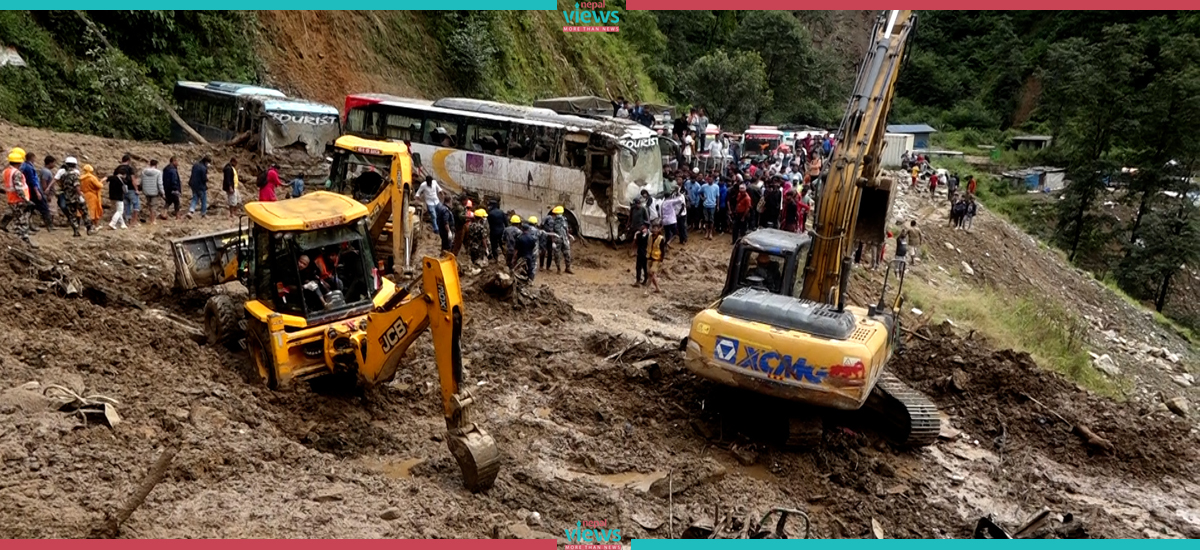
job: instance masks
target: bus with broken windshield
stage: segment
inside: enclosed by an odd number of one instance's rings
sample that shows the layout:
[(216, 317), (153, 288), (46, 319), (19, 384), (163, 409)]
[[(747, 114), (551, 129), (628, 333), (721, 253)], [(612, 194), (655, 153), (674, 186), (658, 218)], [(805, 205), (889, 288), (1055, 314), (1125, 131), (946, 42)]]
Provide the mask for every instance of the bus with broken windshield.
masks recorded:
[[(269, 156), (281, 149), (299, 149), (311, 156), (319, 156), (340, 134), (340, 116), (335, 106), (289, 97), (279, 90), (247, 84), (224, 82), (200, 82), (178, 81), (173, 92), (178, 116), (205, 140), (212, 142), (232, 142)], [(193, 139), (174, 118), (172, 124), (172, 141), (183, 143)]]
[(347, 95), (344, 126), (346, 134), (371, 139), (405, 142), (412, 154), (413, 170), (420, 177), (431, 176), (451, 192), (472, 196), (481, 208), (496, 200), (505, 211), (514, 211), (524, 218), (530, 215), (543, 216), (554, 207), (561, 205), (572, 231), (585, 237), (609, 240), (625, 240), (629, 204), (644, 189), (655, 197), (663, 195), (662, 159), (656, 134), (650, 129), (622, 118), (568, 116), (549, 109), (450, 97), (432, 101), (377, 94)]

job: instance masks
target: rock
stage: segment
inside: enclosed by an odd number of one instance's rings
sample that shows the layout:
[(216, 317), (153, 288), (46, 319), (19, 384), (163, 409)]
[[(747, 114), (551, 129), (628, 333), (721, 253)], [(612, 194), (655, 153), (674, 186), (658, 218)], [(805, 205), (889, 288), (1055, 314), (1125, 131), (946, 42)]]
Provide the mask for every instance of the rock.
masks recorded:
[(955, 250), (955, 248), (953, 244), (948, 242), (945, 242), (944, 244), (947, 249), (950, 250)]
[(539, 513), (535, 511), (530, 513), (526, 518), (526, 524), (531, 527), (542, 526), (542, 519)]
[(27, 459), (29, 455), (24, 446), (15, 441), (8, 441), (0, 445), (0, 463), (11, 461), (18, 461)]
[(881, 461), (874, 464), (874, 471), (878, 474), (882, 476), (890, 478), (895, 477), (896, 473), (895, 469), (889, 464), (885, 462)]
[(1173, 364), (1179, 364), (1182, 359), (1181, 355), (1173, 353), (1168, 351), (1165, 355), (1164, 359), (1169, 362)]
[(323, 489), (317, 492), (312, 496), (312, 500), (319, 502), (327, 502), (340, 501), (344, 499), (346, 491), (344, 487), (338, 486)]
[(1112, 341), (1116, 341), (1118, 337), (1116, 332), (1112, 330), (1106, 330), (1101, 332), (1106, 338), (1107, 340)]
[(966, 261), (962, 261), (961, 263), (964, 273), (970, 276), (972, 276), (975, 274), (973, 269)]
[(1182, 417), (1187, 417), (1189, 413), (1189, 405), (1187, 401), (1184, 397), (1176, 397), (1166, 401), (1166, 405), (1170, 411)]
[(190, 413), (190, 420), (194, 426), (204, 429), (217, 430), (223, 427), (228, 422), (228, 418), (220, 411), (213, 408), (201, 405), (198, 405), (193, 407)]
[[(962, 369), (955, 369), (950, 376), (950, 383), (951, 387), (960, 392), (966, 391), (969, 383), (969, 377)], [(956, 356), (950, 360), (952, 361), (956, 358), (960, 360), (955, 363), (961, 364), (963, 363), (960, 357)]]
[(644, 373), (651, 381), (658, 381), (661, 377), (661, 369), (659, 363), (653, 359), (642, 360), (631, 365), (640, 372)]
[(1111, 377), (1115, 377), (1120, 375), (1120, 371), (1110, 356), (1105, 354), (1092, 362), (1096, 369)]
[(734, 447), (731, 451), (735, 459), (743, 466), (750, 466), (756, 463), (758, 457), (756, 452), (750, 449), (739, 447)]
[(654, 531), (658, 529), (663, 525), (664, 521), (651, 513), (634, 512), (630, 517), (635, 523), (648, 531)]
[(872, 533), (876, 539), (884, 539), (884, 532), (882, 527), (880, 523), (873, 517), (871, 520)]
[(397, 519), (401, 516), (401, 509), (394, 507), (387, 509), (379, 515), (381, 518), (389, 521)]
[(1171, 377), (1172, 382), (1182, 387), (1187, 388), (1192, 386), (1192, 381), (1187, 378), (1190, 375), (1185, 374), (1181, 375), (1178, 375)]
[(501, 526), (496, 526), (493, 531), (494, 538), (501, 539), (542, 539), (561, 540), (561, 538), (551, 534), (531, 529), (527, 524), (519, 522), (516, 522)]

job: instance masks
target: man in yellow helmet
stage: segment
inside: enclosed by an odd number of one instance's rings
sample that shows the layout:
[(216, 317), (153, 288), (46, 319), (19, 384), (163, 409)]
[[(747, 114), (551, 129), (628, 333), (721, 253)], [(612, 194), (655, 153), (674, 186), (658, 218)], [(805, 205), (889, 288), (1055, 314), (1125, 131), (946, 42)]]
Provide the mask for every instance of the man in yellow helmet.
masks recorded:
[(516, 265), (519, 260), (523, 260), (526, 264), (529, 283), (532, 283), (536, 274), (537, 266), (537, 253), (538, 247), (537, 224), (537, 220), (535, 216), (530, 216), (527, 223), (522, 226), (521, 235), (516, 239), (515, 250), (512, 259), (512, 265)]
[(30, 217), (34, 207), (31, 201), (30, 188), (20, 167), (25, 161), (25, 151), (19, 148), (14, 148), (7, 156), (8, 165), (3, 172), (3, 182), (7, 197), (9, 209), (0, 224), (6, 231), (12, 223), (12, 231), (28, 244), (32, 245), (29, 239), (30, 225)]
[(569, 225), (564, 215), (565, 209), (560, 205), (554, 207), (547, 222), (547, 231), (554, 236), (553, 251), (555, 264), (561, 273), (561, 264), (565, 263), (565, 273), (573, 274), (571, 267), (572, 259), (570, 249), (570, 243), (573, 238), (570, 234)]
[(485, 209), (480, 208), (474, 211), (472, 220), (466, 230), (465, 243), (472, 262), (477, 265), (485, 265), (490, 255), (489, 238), (490, 228), (488, 220), (489, 214)]
[(522, 220), (519, 215), (513, 213), (509, 220), (510, 225), (503, 230), (502, 237), (504, 247), (503, 254), (506, 264), (511, 268), (514, 264), (513, 260), (515, 252), (516, 241), (522, 232), (521, 228)]

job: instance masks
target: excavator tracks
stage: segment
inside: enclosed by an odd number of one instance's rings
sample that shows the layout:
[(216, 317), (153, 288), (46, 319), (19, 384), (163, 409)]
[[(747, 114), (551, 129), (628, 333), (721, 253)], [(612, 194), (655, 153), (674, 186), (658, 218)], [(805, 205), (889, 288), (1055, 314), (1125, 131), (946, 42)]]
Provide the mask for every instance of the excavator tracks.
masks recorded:
[(867, 402), (867, 406), (879, 414), (881, 419), (886, 424), (888, 437), (905, 446), (918, 447), (928, 446), (937, 440), (940, 430), (940, 418), (936, 405), (921, 393), (913, 389), (891, 373), (885, 370), (881, 375)]

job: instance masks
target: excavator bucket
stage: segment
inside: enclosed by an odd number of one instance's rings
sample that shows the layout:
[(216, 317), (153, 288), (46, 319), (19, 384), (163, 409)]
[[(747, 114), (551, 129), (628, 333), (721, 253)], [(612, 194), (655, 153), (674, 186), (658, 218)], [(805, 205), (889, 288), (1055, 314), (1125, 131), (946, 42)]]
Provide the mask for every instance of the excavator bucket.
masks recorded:
[(176, 270), (175, 283), (177, 290), (189, 290), (219, 285), (237, 279), (239, 247), (248, 246), (248, 235), (236, 229), (172, 240), (171, 245)]
[(462, 473), (465, 488), (472, 492), (486, 491), (492, 487), (499, 471), (500, 462), (498, 449), (493, 437), (477, 427), (470, 432), (460, 435), (452, 433), (447, 433), (447, 440), (449, 448), (459, 466)]

